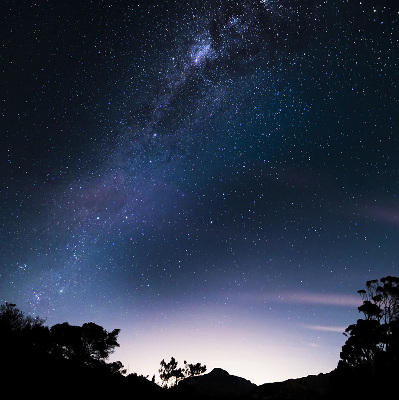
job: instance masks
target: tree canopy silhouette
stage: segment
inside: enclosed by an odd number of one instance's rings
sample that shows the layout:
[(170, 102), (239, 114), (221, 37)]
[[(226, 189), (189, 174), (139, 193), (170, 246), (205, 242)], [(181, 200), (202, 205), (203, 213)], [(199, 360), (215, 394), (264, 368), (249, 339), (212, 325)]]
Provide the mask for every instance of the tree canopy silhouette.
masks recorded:
[(107, 332), (104, 328), (92, 322), (83, 324), (82, 326), (74, 326), (70, 325), (66, 322), (54, 325), (51, 329), (53, 347), (53, 352), (69, 360), (79, 361), (88, 366), (94, 366), (105, 362), (114, 351), (114, 348), (119, 346), (116, 339), (121, 329), (115, 329), (111, 332)]
[(205, 373), (207, 369), (206, 365), (201, 365), (200, 363), (192, 364), (188, 364), (185, 360), (184, 362), (185, 366), (183, 370), (185, 377), (193, 377)]
[(3, 346), (3, 360), (9, 361), (24, 357), (33, 357), (43, 353), (50, 353), (50, 348), (49, 329), (43, 325), (46, 320), (38, 317), (27, 316), (13, 304), (7, 303), (0, 305), (0, 339)]
[(94, 370), (96, 373), (118, 375), (125, 373), (122, 363), (118, 361), (107, 363), (109, 357), (119, 345), (117, 339), (120, 329), (115, 329), (110, 333), (102, 327), (92, 322), (86, 323), (81, 326), (74, 326), (67, 323), (57, 324), (49, 328), (44, 325), (45, 319), (26, 315), (13, 304), (6, 303), (0, 306), (0, 339), (3, 346), (3, 364), (8, 366), (9, 374), (20, 365), (24, 365), (26, 369), (34, 368), (34, 372), (30, 372), (31, 377), (45, 370), (48, 375), (50, 366), (51, 374), (57, 372), (67, 374), (86, 374), (88, 370)]
[(344, 333), (348, 338), (342, 348), (338, 365), (331, 375), (332, 399), (339, 397), (345, 399), (361, 398), (365, 399), (380, 398), (390, 394), (394, 389), (399, 370), (399, 277), (388, 276), (377, 280), (367, 281), (366, 288), (358, 291), (364, 302), (358, 309), (364, 317), (348, 327)]
[(29, 316), (25, 316), (23, 312), (17, 308), (15, 304), (5, 302), (7, 303), (0, 305), (0, 328), (3, 332), (7, 331), (17, 333), (21, 333), (24, 331), (30, 330), (37, 326), (43, 326), (45, 320), (38, 317)]
[(163, 387), (169, 387), (176, 386), (180, 381), (186, 378), (195, 376), (203, 374), (206, 370), (206, 366), (199, 363), (195, 364), (188, 364), (187, 361), (184, 361), (185, 367), (183, 368), (177, 368), (178, 363), (173, 356), (167, 364), (163, 359), (160, 364), (162, 366), (159, 370), (161, 380), (164, 382)]
[(354, 367), (362, 365), (369, 365), (373, 371), (377, 363), (384, 364), (394, 361), (397, 356), (399, 333), (398, 325), (399, 313), (399, 278), (388, 276), (377, 280), (367, 281), (365, 290), (359, 290), (358, 293), (362, 296), (363, 304), (357, 309), (364, 315), (365, 319), (359, 319), (356, 324), (351, 325), (346, 329), (345, 334), (348, 338), (340, 353), (341, 361), (350, 367)]

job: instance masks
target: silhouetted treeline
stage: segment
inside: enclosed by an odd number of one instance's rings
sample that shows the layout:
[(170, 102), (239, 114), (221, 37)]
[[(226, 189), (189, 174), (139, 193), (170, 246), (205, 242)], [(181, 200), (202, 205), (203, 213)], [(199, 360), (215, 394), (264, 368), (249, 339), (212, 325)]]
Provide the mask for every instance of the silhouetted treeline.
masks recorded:
[[(120, 329), (108, 332), (102, 327), (92, 322), (86, 323), (81, 326), (73, 326), (66, 322), (49, 327), (44, 325), (45, 320), (38, 317), (27, 316), (13, 304), (7, 303), (0, 306), (0, 340), (2, 352), (0, 362), (0, 380), (4, 388), (10, 389), (10, 396), (20, 397), (44, 394), (54, 396), (89, 398), (97, 397), (101, 398), (126, 396), (141, 399), (151, 398), (174, 399), (182, 398), (179, 393), (162, 388), (155, 383), (155, 375), (150, 382), (145, 376), (134, 373), (125, 376), (126, 371), (120, 361), (109, 363), (108, 358), (119, 345), (117, 339)], [(199, 363), (190, 365), (185, 362), (185, 376), (193, 376), (203, 373), (206, 368)]]
[[(135, 398), (184, 399), (243, 399), (284, 400), (307, 399), (311, 400), (360, 399), (364, 400), (397, 396), (396, 380), (399, 375), (399, 278), (389, 276), (378, 280), (367, 281), (365, 290), (358, 290), (364, 302), (358, 309), (364, 317), (348, 327), (344, 333), (348, 338), (342, 349), (337, 368), (329, 374), (257, 386), (238, 377), (231, 377), (226, 371), (215, 369), (209, 374), (200, 377), (206, 370), (206, 365), (184, 363), (184, 368), (179, 368), (176, 360), (172, 357), (170, 362), (161, 361), (160, 376), (165, 388), (161, 388), (155, 382), (155, 375), (151, 382), (145, 377), (132, 374), (126, 376), (121, 362), (107, 362), (109, 356), (118, 345), (119, 328), (108, 333), (103, 327), (91, 322), (78, 326), (71, 326), (67, 322), (49, 327), (44, 325), (45, 320), (25, 315), (13, 304), (0, 305), (1, 383), (14, 395), (20, 397), (36, 394), (88, 397), (127, 396)], [(241, 388), (232, 391), (234, 387)]]
[(136, 395), (156, 393), (163, 390), (155, 384), (142, 377), (132, 374), (125, 377), (122, 363), (118, 361), (111, 363), (107, 362), (108, 357), (118, 345), (117, 340), (119, 329), (108, 332), (100, 326), (91, 322), (78, 326), (73, 326), (66, 323), (54, 325), (50, 328), (44, 325), (45, 320), (24, 315), (14, 304), (7, 303), (0, 306), (0, 341), (2, 350), (0, 378), (4, 388), (10, 389), (10, 396), (20, 396), (36, 394), (46, 394), (54, 396), (74, 396), (91, 398), (99, 395), (102, 399), (106, 396), (125, 395), (128, 390), (134, 390)]

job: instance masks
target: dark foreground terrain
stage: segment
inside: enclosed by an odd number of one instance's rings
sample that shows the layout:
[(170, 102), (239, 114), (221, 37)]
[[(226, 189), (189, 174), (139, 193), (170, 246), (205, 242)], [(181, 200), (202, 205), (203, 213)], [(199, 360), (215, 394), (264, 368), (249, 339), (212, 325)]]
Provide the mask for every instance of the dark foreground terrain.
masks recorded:
[(316, 376), (310, 376), (298, 379), (291, 379), (283, 382), (269, 383), (258, 386), (242, 378), (230, 375), (225, 371), (221, 369), (214, 369), (208, 374), (198, 377), (188, 379), (182, 382), (176, 388), (169, 390), (175, 392), (177, 398), (208, 399), (257, 399), (268, 400), (303, 399), (316, 400), (326, 398), (329, 389), (330, 374), (320, 374)]
[(332, 400), (388, 398), (394, 386), (391, 379), (376, 382), (368, 376), (346, 374), (342, 375), (335, 370), (330, 373), (309, 376), (297, 379), (291, 379), (281, 382), (263, 384), (258, 386), (245, 379), (231, 375), (221, 369), (214, 369), (210, 373), (197, 377), (185, 379), (173, 388), (165, 389), (143, 377), (134, 375), (124, 376), (120, 374), (111, 374), (107, 371), (101, 372), (64, 363), (52, 364), (46, 371), (42, 368), (34, 368), (44, 365), (39, 361), (28, 366), (14, 365), (10, 364), (1, 366), (0, 381), (3, 387), (10, 388), (12, 393), (20, 398), (34, 394), (49, 396), (60, 396), (64, 399), (73, 398), (89, 398), (93, 399), (114, 398), (182, 400), (225, 400), (229, 399), (244, 400)]

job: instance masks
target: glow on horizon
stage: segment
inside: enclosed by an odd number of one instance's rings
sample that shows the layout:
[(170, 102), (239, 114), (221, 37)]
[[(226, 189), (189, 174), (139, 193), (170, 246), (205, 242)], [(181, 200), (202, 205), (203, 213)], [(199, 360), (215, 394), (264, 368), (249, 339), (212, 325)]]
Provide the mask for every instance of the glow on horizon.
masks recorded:
[(112, 361), (120, 359), (129, 373), (149, 375), (149, 380), (155, 374), (157, 383), (159, 379), (158, 372), (159, 364), (162, 359), (169, 361), (173, 355), (182, 367), (184, 360), (190, 363), (200, 362), (206, 365), (208, 373), (214, 368), (223, 368), (232, 375), (247, 379), (258, 385), (311, 375), (330, 372), (338, 363), (340, 350), (346, 339), (338, 327), (327, 327), (310, 326), (294, 322), (289, 329), (282, 320), (252, 319), (238, 310), (224, 314), (225, 320), (220, 320), (220, 310), (200, 313), (193, 312), (184, 316), (166, 313), (151, 316), (140, 326), (123, 326), (119, 338), (120, 347), (112, 357)]

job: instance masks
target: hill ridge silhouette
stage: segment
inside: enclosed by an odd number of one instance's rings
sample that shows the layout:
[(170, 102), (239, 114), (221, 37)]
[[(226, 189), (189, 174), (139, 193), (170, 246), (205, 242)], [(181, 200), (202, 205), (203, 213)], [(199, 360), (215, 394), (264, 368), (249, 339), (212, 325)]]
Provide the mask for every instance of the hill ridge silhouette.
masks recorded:
[(279, 382), (274, 382), (257, 385), (244, 378), (229, 374), (228, 372), (221, 368), (215, 368), (206, 374), (196, 377), (187, 378), (179, 383), (173, 390), (179, 399), (188, 396), (193, 399), (238, 399), (242, 400), (247, 399), (278, 400), (308, 399), (315, 400), (322, 399), (328, 393), (330, 373), (321, 373), (317, 375), (310, 375), (303, 377), (294, 379), (294, 378)]

